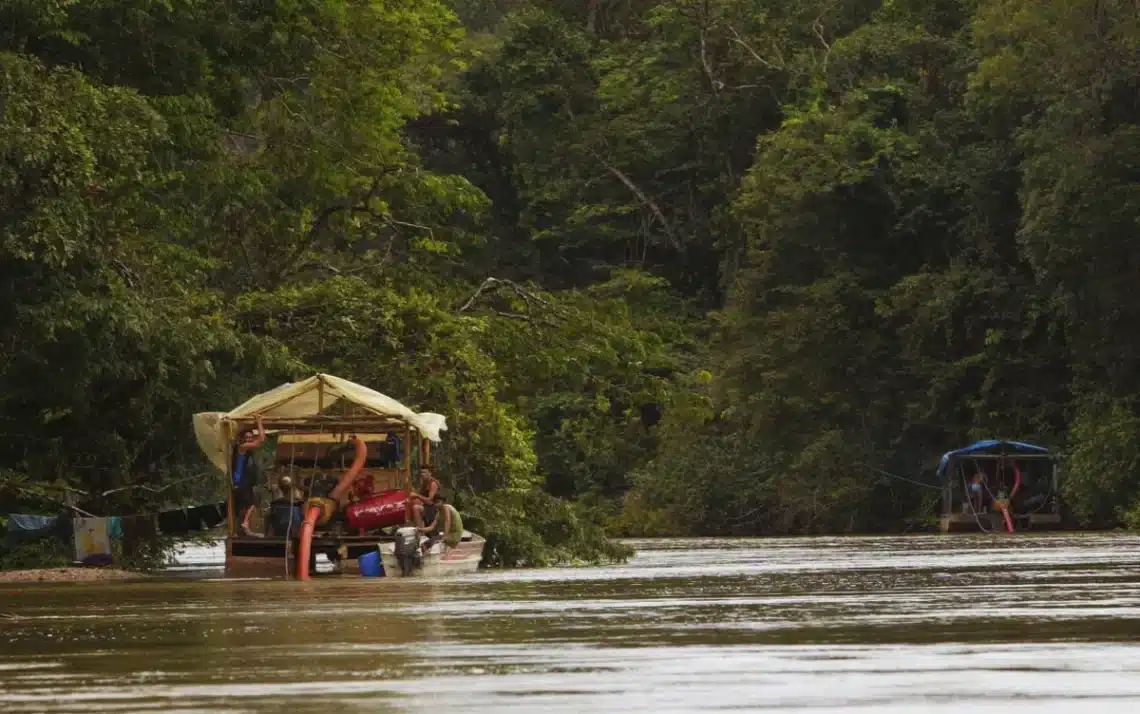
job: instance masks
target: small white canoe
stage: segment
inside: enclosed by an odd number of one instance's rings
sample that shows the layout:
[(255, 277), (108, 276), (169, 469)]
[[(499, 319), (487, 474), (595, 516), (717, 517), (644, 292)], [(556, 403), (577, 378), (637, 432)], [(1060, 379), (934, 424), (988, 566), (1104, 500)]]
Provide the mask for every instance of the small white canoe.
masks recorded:
[[(430, 578), (451, 576), (476, 572), (481, 561), (485, 538), (465, 530), (461, 542), (455, 548), (449, 548), (441, 543), (436, 543), (422, 558), (421, 567), (417, 569), (413, 577), (426, 577)], [(385, 577), (404, 577), (395, 554), (395, 545), (391, 543), (383, 543), (379, 547)]]

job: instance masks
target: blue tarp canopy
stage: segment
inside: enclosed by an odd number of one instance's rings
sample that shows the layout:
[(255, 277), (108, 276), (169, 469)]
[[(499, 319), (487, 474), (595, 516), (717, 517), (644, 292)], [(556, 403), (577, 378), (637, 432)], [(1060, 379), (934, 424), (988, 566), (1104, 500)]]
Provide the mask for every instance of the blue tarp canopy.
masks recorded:
[(983, 440), (962, 448), (945, 453), (941, 459), (937, 474), (940, 479), (944, 476), (951, 457), (994, 452), (1000, 453), (1049, 454), (1049, 450), (1043, 447), (1021, 442), (994, 440)]

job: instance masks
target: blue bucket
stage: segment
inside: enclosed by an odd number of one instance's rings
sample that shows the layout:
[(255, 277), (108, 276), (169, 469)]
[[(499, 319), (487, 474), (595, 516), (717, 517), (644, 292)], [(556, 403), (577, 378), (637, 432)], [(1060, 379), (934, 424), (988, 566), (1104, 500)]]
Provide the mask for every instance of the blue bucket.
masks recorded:
[[(301, 505), (291, 506), (287, 503), (276, 503), (271, 505), (271, 520), (274, 532), (281, 536), (291, 533), (295, 537), (299, 532), (303, 522), (303, 514)], [(290, 515), (292, 515), (292, 523), (290, 528)]]
[(371, 551), (361, 555), (358, 559), (358, 563), (360, 571), (362, 577), (380, 577), (384, 575), (382, 563), (379, 551)]

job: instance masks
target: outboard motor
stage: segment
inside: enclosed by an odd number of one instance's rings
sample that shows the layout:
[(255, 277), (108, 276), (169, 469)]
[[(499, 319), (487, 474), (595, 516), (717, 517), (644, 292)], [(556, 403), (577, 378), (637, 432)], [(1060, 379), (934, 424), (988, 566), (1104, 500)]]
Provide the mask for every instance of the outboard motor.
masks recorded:
[(403, 577), (411, 576), (421, 563), (421, 553), (419, 545), (419, 533), (415, 527), (401, 527), (395, 531), (394, 553), (401, 570)]

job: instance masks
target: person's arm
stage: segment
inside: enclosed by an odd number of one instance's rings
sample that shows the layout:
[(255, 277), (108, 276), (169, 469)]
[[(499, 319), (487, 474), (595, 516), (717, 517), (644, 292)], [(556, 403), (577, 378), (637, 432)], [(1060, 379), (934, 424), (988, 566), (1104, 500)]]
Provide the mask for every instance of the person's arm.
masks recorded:
[(255, 418), (258, 433), (253, 443), (255, 448), (260, 448), (265, 443), (267, 436), (263, 423), (262, 416), (258, 413)]
[(450, 516), (450, 509), (445, 505), (440, 507), (440, 510), (444, 518), (444, 525), (442, 531), (446, 535), (450, 530), (451, 517)]
[(266, 433), (263, 425), (262, 416), (259, 414), (255, 416), (256, 422), (257, 433), (254, 439), (250, 443), (239, 445), (239, 453), (245, 453), (258, 449), (266, 442)]

